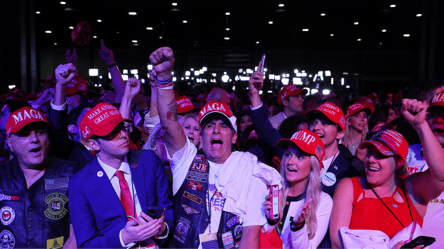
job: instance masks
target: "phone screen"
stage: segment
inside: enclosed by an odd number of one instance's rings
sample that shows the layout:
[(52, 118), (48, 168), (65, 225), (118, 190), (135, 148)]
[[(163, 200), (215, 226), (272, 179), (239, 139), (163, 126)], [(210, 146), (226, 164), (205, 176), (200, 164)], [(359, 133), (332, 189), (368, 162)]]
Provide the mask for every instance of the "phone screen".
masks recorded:
[(273, 219), (278, 219), (279, 217), (279, 190), (277, 185), (273, 185), (272, 188), (272, 195), (273, 213)]

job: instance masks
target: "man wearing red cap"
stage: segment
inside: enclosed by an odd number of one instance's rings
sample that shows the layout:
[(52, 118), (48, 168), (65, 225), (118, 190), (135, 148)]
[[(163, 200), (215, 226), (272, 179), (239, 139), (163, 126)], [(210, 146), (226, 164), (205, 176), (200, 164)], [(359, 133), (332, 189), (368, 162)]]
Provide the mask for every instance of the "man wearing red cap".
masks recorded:
[[(132, 247), (138, 243), (141, 247), (156, 248), (168, 235), (169, 231), (168, 227), (172, 227), (173, 214), (171, 198), (171, 192), (164, 167), (153, 151), (129, 150), (129, 135), (124, 121), (132, 122), (132, 120), (123, 118), (118, 109), (109, 104), (102, 103), (97, 105), (86, 113), (80, 123), (80, 131), (88, 146), (96, 151), (97, 157), (83, 168), (69, 183), (69, 190), (72, 197), (70, 204), (73, 225), (79, 247), (102, 248)], [(164, 210), (160, 218), (154, 219), (144, 213), (151, 206), (157, 206)]]
[(201, 136), (202, 150), (198, 150), (186, 137), (177, 119), (177, 106), (174, 95), (172, 81), (172, 69), (175, 61), (172, 50), (166, 46), (158, 49), (151, 54), (150, 59), (157, 74), (156, 80), (158, 95), (158, 106), (161, 123), (164, 130), (166, 147), (173, 175), (173, 193), (175, 197), (174, 207), (176, 216), (171, 246), (175, 248), (258, 248), (260, 228), (267, 222), (262, 209), (262, 204), (268, 192), (267, 185), (275, 184), (280, 185), (281, 178), (276, 170), (258, 161), (256, 156), (243, 152), (232, 152), (232, 146), (236, 141), (237, 136), (236, 127), (236, 119), (233, 115), (227, 103), (216, 101), (210, 101), (204, 105), (199, 113), (199, 122), (201, 126)]
[[(436, 238), (436, 242), (429, 247), (432, 248), (444, 248), (444, 239), (442, 236), (442, 225), (444, 222), (444, 192), (429, 203), (427, 209), (426, 216), (424, 217), (423, 230), (425, 234)], [(438, 140), (441, 146), (444, 148), (444, 91), (435, 95), (430, 101), (430, 105), (427, 110), (428, 112), (427, 121), (435, 136)], [(408, 171), (409, 175), (425, 171), (429, 168), (426, 162), (422, 144), (418, 144), (410, 145), (406, 160), (408, 164)]]
[(49, 124), (41, 111), (30, 107), (23, 107), (10, 114), (6, 126), (7, 142), (11, 152), (15, 155), (14, 159), (0, 166), (0, 211), (1, 215), (0, 236), (3, 240), (7, 239), (9, 244), (18, 248), (30, 247), (35, 248), (49, 248), (56, 244), (61, 246), (75, 248), (76, 246), (68, 210), (68, 180), (78, 171), (78, 164), (50, 157)]
[(337, 106), (329, 102), (325, 102), (317, 108), (307, 111), (306, 116), (309, 122), (310, 130), (317, 134), (321, 139), (324, 144), (325, 150), (325, 154), (321, 171), (322, 190), (332, 196), (337, 185), (342, 178), (348, 177), (359, 176), (359, 172), (349, 163), (339, 149), (339, 140), (343, 138), (346, 125), (346, 119), (341, 109)]
[(269, 119), (272, 125), (276, 129), (278, 129), (283, 120), (291, 116), (299, 113), (302, 114), (303, 112), (303, 102), (305, 101), (303, 97), (308, 91), (305, 89), (299, 89), (293, 85), (288, 85), (284, 87), (278, 94), (278, 102), (283, 109), (283, 111), (274, 116), (270, 117)]

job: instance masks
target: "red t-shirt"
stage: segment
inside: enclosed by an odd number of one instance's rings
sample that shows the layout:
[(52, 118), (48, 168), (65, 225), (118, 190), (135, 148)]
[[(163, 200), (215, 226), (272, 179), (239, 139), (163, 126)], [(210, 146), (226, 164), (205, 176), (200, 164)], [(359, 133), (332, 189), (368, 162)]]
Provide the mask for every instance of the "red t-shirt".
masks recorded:
[[(402, 180), (391, 197), (387, 197), (381, 198), (387, 206), (387, 207), (377, 198), (366, 198), (364, 193), (363, 199), (356, 201), (364, 190), (360, 182), (359, 177), (352, 177), (354, 194), (353, 201), (353, 208), (351, 220), (349, 228), (352, 229), (379, 230), (387, 234), (390, 238), (403, 228), (401, 225), (393, 215), (387, 208), (388, 207), (406, 228), (415, 219), (422, 228), (423, 219), (419, 215), (407, 194), (407, 202), (405, 199), (403, 188), (401, 187), (404, 182)], [(393, 198), (397, 191), (402, 197), (403, 201), (402, 203), (398, 202)], [(410, 206), (411, 215), (410, 216), (409, 207)], [(411, 216), (412, 214), (413, 220), (412, 220)]]

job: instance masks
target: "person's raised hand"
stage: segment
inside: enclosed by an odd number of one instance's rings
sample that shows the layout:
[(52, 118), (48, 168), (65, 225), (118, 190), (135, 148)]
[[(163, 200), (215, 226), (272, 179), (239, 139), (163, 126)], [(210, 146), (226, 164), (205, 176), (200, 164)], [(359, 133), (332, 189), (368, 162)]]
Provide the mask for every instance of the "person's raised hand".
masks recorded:
[(270, 194), (266, 196), (263, 205), (265, 212), (266, 218), (268, 219), (272, 219), (272, 217), (270, 217), (270, 213), (272, 206), (271, 198), (271, 194)]
[(129, 79), (128, 80), (125, 87), (125, 93), (130, 95), (128, 96), (132, 99), (139, 93), (141, 85), (139, 80), (137, 78), (133, 77)]
[(156, 50), (151, 54), (149, 58), (151, 63), (153, 64), (153, 68), (156, 72), (157, 74), (157, 78), (160, 80), (166, 80), (172, 77), (172, 71), (174, 64), (175, 60), (173, 52), (171, 48), (167, 47), (161, 47)]
[(103, 39), (101, 39), (101, 47), (98, 52), (100, 57), (107, 65), (111, 65), (111, 64), (115, 63), (112, 50), (111, 50), (106, 47), (105, 47)]
[(258, 71), (254, 72), (251, 76), (249, 82), (249, 86), (250, 94), (252, 90), (253, 91), (257, 90), (257, 94), (259, 90), (262, 89), (263, 84), (264, 80), (264, 73), (259, 71), (262, 65), (262, 61), (260, 61), (258, 67)]
[(311, 198), (307, 200), (302, 207), (302, 209), (299, 215), (297, 215), (297, 219), (293, 219), (293, 222), (298, 225), (302, 223), (307, 218), (311, 211), (309, 206), (313, 199)]
[(76, 64), (77, 58), (78, 56), (76, 51), (75, 48), (71, 51), (69, 48), (65, 54), (67, 62), (70, 63)]
[(68, 83), (72, 80), (75, 75), (76, 70), (75, 66), (71, 63), (67, 63), (69, 64), (62, 64), (57, 67), (55, 71), (55, 76), (57, 81), (57, 85), (63, 86), (67, 86)]
[(149, 76), (148, 80), (151, 88), (156, 88), (156, 86), (155, 79), (157, 75), (155, 70), (152, 70), (149, 74)]
[(402, 107), (401, 112), (404, 117), (413, 127), (417, 127), (426, 122), (426, 119), (428, 104), (421, 101), (419, 101), (415, 99), (403, 99), (402, 102)]

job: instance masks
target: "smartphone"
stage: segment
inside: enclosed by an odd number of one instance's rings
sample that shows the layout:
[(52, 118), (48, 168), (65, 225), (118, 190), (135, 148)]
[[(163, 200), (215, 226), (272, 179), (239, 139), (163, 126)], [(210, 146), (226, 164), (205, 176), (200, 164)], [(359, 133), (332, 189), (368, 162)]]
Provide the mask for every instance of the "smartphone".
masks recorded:
[(162, 207), (155, 206), (151, 206), (147, 208), (144, 213), (151, 217), (151, 218), (155, 219), (159, 219), (162, 215), (164, 211), (164, 208)]
[(270, 199), (272, 203), (272, 207), (270, 211), (270, 216), (272, 220), (277, 220), (279, 217), (279, 186), (277, 185), (271, 185), (270, 190), (271, 199)]
[[(264, 53), (261, 59), (261, 67), (257, 69), (261, 72), (264, 72), (264, 65), (266, 56)], [(262, 83), (254, 83), (254, 87), (259, 90), (262, 89)]]
[(423, 245), (424, 247), (428, 246), (432, 244), (436, 241), (435, 238), (431, 237), (424, 236), (420, 236), (402, 246), (401, 248), (414, 248), (419, 245)]

